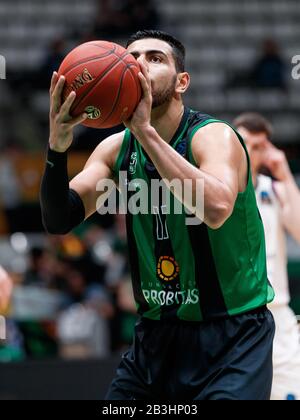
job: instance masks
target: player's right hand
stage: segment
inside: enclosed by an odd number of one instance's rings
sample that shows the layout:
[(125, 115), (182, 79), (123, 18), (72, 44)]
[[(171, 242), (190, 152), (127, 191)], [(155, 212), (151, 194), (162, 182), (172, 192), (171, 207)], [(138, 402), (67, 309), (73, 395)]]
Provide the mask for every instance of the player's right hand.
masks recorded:
[(76, 97), (76, 92), (72, 91), (64, 102), (62, 102), (62, 95), (65, 82), (65, 76), (58, 77), (57, 72), (54, 72), (52, 77), (50, 89), (50, 113), (49, 117), (50, 121), (50, 135), (49, 139), (50, 149), (62, 153), (66, 151), (71, 145), (73, 141), (73, 131), (74, 127), (82, 123), (88, 116), (87, 114), (82, 114), (74, 119), (70, 115), (70, 110)]

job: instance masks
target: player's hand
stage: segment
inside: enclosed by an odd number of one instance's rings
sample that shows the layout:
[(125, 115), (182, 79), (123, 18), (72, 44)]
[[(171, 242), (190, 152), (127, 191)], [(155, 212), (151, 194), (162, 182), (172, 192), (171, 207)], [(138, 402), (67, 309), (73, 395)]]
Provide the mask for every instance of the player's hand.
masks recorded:
[(281, 182), (285, 182), (292, 177), (292, 175), (285, 153), (277, 148), (269, 141), (264, 148), (263, 157), (264, 155), (263, 162), (264, 166), (269, 170), (274, 178)]
[(58, 77), (57, 72), (54, 72), (52, 77), (50, 89), (50, 113), (49, 117), (50, 121), (50, 132), (49, 143), (52, 150), (63, 153), (70, 147), (73, 141), (73, 131), (74, 127), (82, 123), (87, 118), (87, 114), (83, 114), (75, 118), (70, 117), (70, 110), (76, 97), (76, 92), (72, 91), (63, 104), (62, 99), (62, 94), (65, 82), (64, 76)]
[(139, 139), (139, 138), (147, 128), (151, 127), (151, 118), (152, 104), (153, 100), (152, 97), (152, 93), (151, 82), (147, 67), (145, 65), (142, 60), (138, 60), (142, 71), (138, 75), (141, 83), (142, 89), (142, 98), (133, 115), (129, 120), (123, 122), (126, 127)]
[(7, 309), (11, 296), (13, 285), (12, 281), (6, 272), (0, 266), (0, 314), (5, 312)]

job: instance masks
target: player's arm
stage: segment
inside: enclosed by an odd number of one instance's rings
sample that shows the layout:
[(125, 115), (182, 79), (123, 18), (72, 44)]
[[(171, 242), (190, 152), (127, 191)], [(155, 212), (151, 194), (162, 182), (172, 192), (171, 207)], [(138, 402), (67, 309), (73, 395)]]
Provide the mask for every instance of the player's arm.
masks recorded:
[(99, 146), (95, 150), (87, 162), (82, 172), (77, 175), (70, 183), (70, 188), (77, 192), (83, 202), (85, 209), (85, 219), (86, 219), (96, 212), (97, 208), (101, 202), (104, 203), (115, 186), (115, 182), (107, 182), (108, 180), (113, 181), (114, 177), (113, 169), (124, 138), (124, 131), (113, 135), (101, 142)]
[(221, 123), (215, 123), (206, 126), (198, 131), (192, 140), (192, 152), (200, 172), (204, 180), (204, 204), (205, 214), (209, 215), (213, 224), (217, 228), (223, 225), (232, 214), (239, 191), (239, 178), (242, 177), (245, 181), (245, 189), (247, 182), (247, 158), (244, 150), (236, 134), (228, 125)]
[(69, 184), (67, 165), (67, 152), (73, 140), (73, 128), (85, 120), (86, 114), (73, 119), (69, 116), (70, 110), (76, 96), (75, 92), (71, 93), (64, 103), (61, 103), (61, 99), (64, 82), (63, 77), (58, 80), (57, 73), (53, 73), (50, 91), (50, 130), (49, 147), (45, 172), (42, 180), (40, 197), (43, 221), (45, 227), (48, 232), (54, 234), (66, 234), (96, 211), (96, 202), (101, 193), (96, 191), (98, 182), (105, 179), (111, 179), (113, 163), (123, 138), (122, 133), (111, 137), (99, 145), (87, 163), (83, 171)]

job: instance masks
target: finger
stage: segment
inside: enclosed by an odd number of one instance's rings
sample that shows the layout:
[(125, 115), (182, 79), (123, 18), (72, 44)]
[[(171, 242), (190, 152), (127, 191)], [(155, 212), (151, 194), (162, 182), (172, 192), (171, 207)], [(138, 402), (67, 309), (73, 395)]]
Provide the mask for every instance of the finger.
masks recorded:
[(52, 96), (52, 111), (58, 113), (61, 105), (62, 98), (62, 94), (65, 82), (65, 77), (63, 76), (61, 76), (58, 81), (54, 89)]
[(146, 79), (145, 76), (141, 73), (139, 73), (139, 77), (141, 84), (143, 92), (143, 97), (146, 99), (150, 99), (151, 97), (151, 92), (149, 84)]
[(50, 91), (50, 95), (52, 95), (55, 87), (57, 83), (58, 79), (58, 75), (57, 72), (53, 72), (51, 80)]
[(66, 117), (70, 117), (70, 111), (73, 104), (76, 98), (76, 92), (72, 91), (69, 95), (66, 100), (62, 106), (60, 110), (60, 115), (59, 119), (60, 119), (63, 121)]
[(148, 69), (144, 63), (142, 62), (140, 62), (141, 72), (144, 76), (146, 79), (149, 84), (150, 82), (150, 78)]
[(67, 123), (74, 127), (82, 123), (86, 120), (87, 120), (88, 116), (88, 115), (89, 114), (85, 113), (78, 116), (79, 117), (74, 118)]
[(140, 63), (141, 67), (141, 72), (145, 79), (148, 85), (149, 94), (151, 95), (152, 91), (152, 89), (150, 77), (148, 69), (144, 63), (142, 62)]
[(142, 61), (139, 62), (139, 63), (141, 70), (142, 73), (146, 75), (148, 73), (148, 69), (144, 62)]

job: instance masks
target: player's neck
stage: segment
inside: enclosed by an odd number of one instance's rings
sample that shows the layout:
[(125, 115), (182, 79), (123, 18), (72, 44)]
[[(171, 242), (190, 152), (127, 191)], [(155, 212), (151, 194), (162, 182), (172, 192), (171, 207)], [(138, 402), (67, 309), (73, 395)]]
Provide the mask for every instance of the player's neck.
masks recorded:
[(180, 124), (184, 111), (184, 106), (182, 101), (173, 100), (167, 104), (157, 108), (152, 111), (151, 118), (151, 124), (156, 130), (162, 139), (169, 143), (170, 143)]

